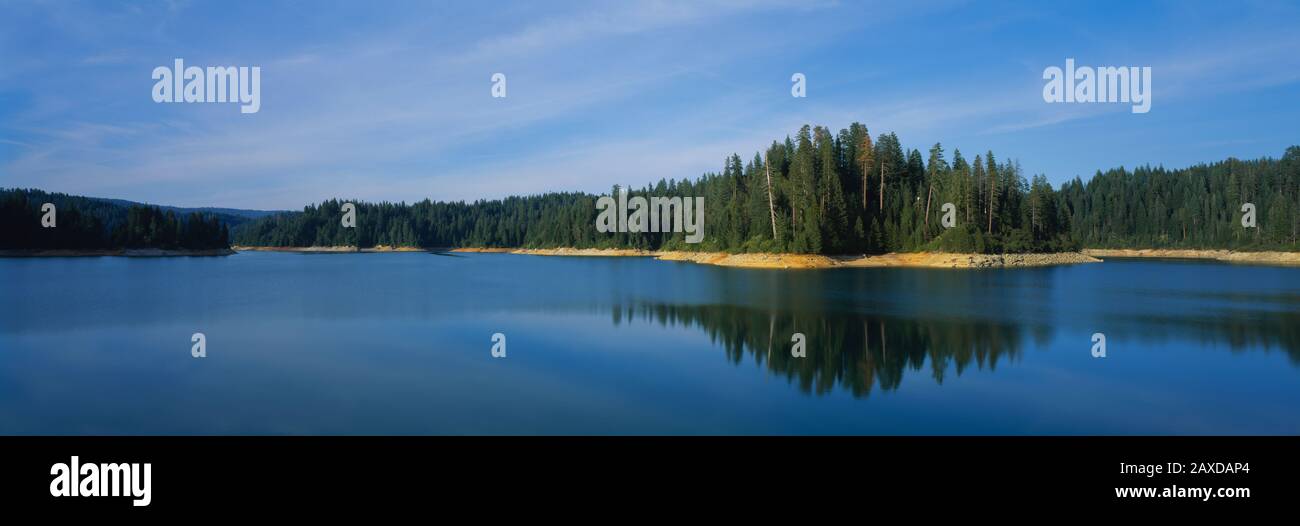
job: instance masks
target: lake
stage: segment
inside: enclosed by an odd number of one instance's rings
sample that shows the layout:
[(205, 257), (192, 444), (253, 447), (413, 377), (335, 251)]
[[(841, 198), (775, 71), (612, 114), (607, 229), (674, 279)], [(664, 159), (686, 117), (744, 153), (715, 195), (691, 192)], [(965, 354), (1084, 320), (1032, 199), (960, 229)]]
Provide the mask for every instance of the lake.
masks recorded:
[[(1006, 270), (844, 269), (797, 271), (734, 269), (640, 258), (541, 257), (504, 254), (307, 254), (248, 252), (225, 258), (0, 258), (0, 434), (1298, 434), (1300, 424), (1300, 269), (1166, 260), (1111, 260), (1101, 264)], [(206, 358), (191, 357), (193, 333), (206, 335)], [(807, 356), (792, 357), (792, 334), (802, 333)], [(1106, 357), (1093, 358), (1094, 333), (1105, 334)], [(492, 357), (495, 333), (505, 335), (505, 358)]]

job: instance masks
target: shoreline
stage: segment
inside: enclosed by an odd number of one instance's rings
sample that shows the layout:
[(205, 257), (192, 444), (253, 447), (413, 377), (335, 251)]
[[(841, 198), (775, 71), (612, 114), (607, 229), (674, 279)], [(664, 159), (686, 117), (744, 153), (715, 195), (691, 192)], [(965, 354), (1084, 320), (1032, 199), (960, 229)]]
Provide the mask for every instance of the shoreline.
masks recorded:
[(452, 252), (483, 252), (549, 256), (590, 257), (650, 257), (664, 261), (679, 261), (738, 268), (775, 269), (873, 268), (894, 267), (973, 269), (984, 268), (1020, 268), (1101, 262), (1101, 260), (1078, 252), (1025, 254), (967, 254), (922, 252), (918, 253), (891, 253), (879, 255), (841, 256), (777, 253), (754, 253), (732, 254), (718, 252), (650, 251), (632, 249), (580, 249), (568, 248), (546, 249), (486, 249), (458, 248)]
[[(1300, 252), (1240, 252), (1228, 250), (1168, 249), (1084, 249), (1078, 252), (1008, 254), (982, 254), (927, 252), (911, 252), (868, 255), (826, 255), (779, 253), (739, 253), (679, 251), (655, 251), (621, 248), (596, 249), (560, 248), (543, 249), (470, 247), (430, 248), (380, 246), (359, 249), (349, 246), (309, 247), (256, 247), (232, 246), (233, 251), (259, 251), (328, 254), (333, 253), (398, 253), (421, 252), (496, 253), (542, 256), (581, 257), (648, 257), (663, 261), (675, 261), (738, 268), (769, 269), (880, 268), (940, 268), (959, 269), (1024, 268), (1104, 262), (1104, 258), (1140, 258), (1206, 260), (1230, 263), (1276, 266), (1300, 266)], [(117, 254), (86, 254), (91, 255), (121, 255)]]
[[(809, 254), (775, 253), (738, 253), (679, 251), (655, 251), (621, 248), (554, 248), (548, 249), (481, 247), (458, 247), (444, 250), (456, 253), (499, 253), (523, 255), (569, 257), (646, 257), (664, 261), (686, 262), (736, 268), (794, 270), (840, 268), (875, 268), (898, 267), (967, 269), (998, 268), (1021, 268), (1101, 262), (1101, 260), (1076, 252), (1056, 253), (1002, 254), (970, 254), (925, 252), (911, 253), (891, 253), (876, 255), (845, 255), (833, 256)], [(234, 246), (236, 250), (326, 254), (355, 253), (435, 252), (439, 249), (382, 246), (358, 250), (354, 247), (254, 247)]]
[(230, 248), (236, 252), (250, 251), (255, 252), (281, 252), (304, 253), (395, 253), (418, 252), (429, 252), (433, 250), (415, 247), (394, 247), (383, 245), (359, 249), (354, 246), (292, 247), (286, 247), (244, 246), (234, 245)]
[(1221, 249), (1084, 249), (1083, 253), (1092, 257), (1168, 259), (1207, 260), (1238, 264), (1246, 264), (1276, 266), (1300, 266), (1300, 252), (1279, 252), (1275, 251), (1243, 252)]
[(236, 250), (228, 249), (202, 249), (198, 250), (182, 249), (21, 249), (2, 249), (0, 253), (0, 257), (116, 257), (222, 257), (236, 254)]

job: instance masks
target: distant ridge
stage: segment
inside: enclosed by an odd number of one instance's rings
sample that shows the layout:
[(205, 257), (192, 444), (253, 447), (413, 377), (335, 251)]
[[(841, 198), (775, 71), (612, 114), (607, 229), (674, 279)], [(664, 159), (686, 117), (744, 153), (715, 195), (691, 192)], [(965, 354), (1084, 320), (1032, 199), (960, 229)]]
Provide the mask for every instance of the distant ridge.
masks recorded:
[(270, 215), (274, 212), (213, 208), (184, 208), (143, 204), (130, 201), (78, 196), (32, 189), (0, 189), (0, 221), (5, 227), (0, 233), (0, 249), (13, 252), (5, 255), (160, 255), (229, 255), (230, 228)]
[(91, 200), (104, 202), (120, 206), (153, 206), (165, 211), (172, 211), (179, 214), (195, 212), (223, 216), (231, 216), (249, 219), (256, 219), (272, 215), (291, 212), (286, 210), (272, 211), (216, 207), (196, 207), (192, 208), (161, 205), (118, 199), (91, 197), (85, 197)]
[[(157, 208), (164, 212), (172, 212), (180, 216), (196, 213), (215, 217), (223, 224), (231, 228), (261, 218), (280, 214), (291, 213), (291, 211), (273, 211), (215, 207), (179, 207), (119, 199), (76, 195), (57, 192), (48, 192), (40, 189), (8, 188), (0, 187), (0, 194), (17, 193), (33, 199), (48, 199), (62, 208), (66, 205), (79, 208), (89, 203), (102, 203), (121, 210), (110, 214), (110, 216), (124, 215), (126, 209), (136, 206)], [(117, 217), (108, 217), (105, 221), (111, 225), (116, 222)]]

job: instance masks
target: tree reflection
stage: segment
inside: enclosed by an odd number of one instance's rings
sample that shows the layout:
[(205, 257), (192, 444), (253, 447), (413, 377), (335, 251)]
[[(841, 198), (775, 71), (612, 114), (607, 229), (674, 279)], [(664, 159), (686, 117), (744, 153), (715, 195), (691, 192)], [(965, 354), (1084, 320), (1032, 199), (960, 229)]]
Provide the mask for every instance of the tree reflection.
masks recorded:
[[(1000, 361), (1018, 358), (1024, 333), (1017, 324), (974, 322), (966, 320), (921, 320), (843, 313), (778, 311), (727, 305), (689, 305), (641, 304), (615, 308), (613, 314), (616, 325), (634, 319), (650, 320), (665, 326), (697, 327), (707, 332), (713, 342), (723, 347), (729, 360), (739, 364), (748, 356), (771, 374), (784, 377), (808, 393), (829, 393), (838, 385), (858, 397), (865, 397), (874, 389), (892, 390), (900, 387), (905, 370), (920, 371), (928, 366), (932, 378), (941, 385), (949, 371), (959, 375), (971, 367), (995, 369)], [(791, 355), (791, 336), (798, 331), (807, 337), (807, 357), (797, 358)]]
[[(949, 374), (961, 375), (970, 368), (993, 371), (1001, 362), (1018, 360), (1026, 345), (1045, 349), (1053, 339), (1054, 326), (1044, 322), (1021, 323), (1002, 318), (973, 319), (953, 316), (914, 318), (842, 310), (784, 309), (726, 305), (677, 305), (661, 303), (643, 303), (612, 308), (615, 325), (638, 319), (663, 325), (697, 328), (708, 333), (714, 343), (722, 346), (730, 362), (740, 364), (748, 358), (774, 376), (782, 376), (806, 393), (827, 394), (839, 386), (857, 397), (866, 397), (873, 389), (890, 390), (899, 389), (906, 371), (918, 372), (927, 369), (933, 381), (941, 385)], [(1300, 366), (1300, 311), (1252, 309), (1224, 310), (1201, 316), (1113, 316), (1103, 321), (1112, 347), (1120, 343), (1126, 352), (1141, 352), (1147, 344), (1195, 342), (1196, 346), (1225, 348), (1233, 352), (1283, 350), (1293, 364)], [(791, 356), (791, 336), (798, 331), (806, 336), (806, 358)], [(1080, 352), (1089, 351), (1087, 336), (1081, 336)]]

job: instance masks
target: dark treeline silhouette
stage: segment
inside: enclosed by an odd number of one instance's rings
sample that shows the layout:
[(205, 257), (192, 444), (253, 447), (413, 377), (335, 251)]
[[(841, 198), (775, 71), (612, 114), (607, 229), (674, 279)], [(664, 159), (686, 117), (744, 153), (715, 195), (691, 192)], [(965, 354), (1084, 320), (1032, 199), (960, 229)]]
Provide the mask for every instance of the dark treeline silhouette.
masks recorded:
[[(229, 248), (229, 228), (214, 215), (194, 213), (182, 215), (153, 206), (137, 205), (126, 206), (109, 201), (34, 190), (0, 190), (0, 237), (0, 249), (40, 250), (63, 249), (75, 250), (90, 249), (188, 249), (197, 250)], [(41, 207), (45, 202), (56, 206), (56, 227), (44, 228), (41, 223), (43, 213)]]
[[(455, 246), (502, 247), (614, 246), (627, 241), (626, 236), (608, 237), (595, 230), (595, 196), (576, 193), (549, 193), (544, 195), (475, 202), (432, 202), (426, 199), (413, 205), (334, 200), (308, 206), (302, 212), (279, 214), (259, 219), (234, 229), (236, 244), (252, 246), (348, 246), (371, 247), (377, 245), (413, 247), (451, 247)], [(357, 207), (356, 228), (344, 228), (341, 221), (344, 202), (354, 202)]]
[[(821, 394), (831, 392), (838, 386), (858, 397), (866, 397), (873, 389), (894, 390), (900, 386), (906, 371), (928, 370), (932, 379), (941, 384), (949, 373), (959, 375), (971, 368), (994, 370), (1000, 361), (1018, 359), (1024, 333), (1019, 325), (1006, 323), (974, 323), (967, 321), (934, 319), (922, 320), (851, 313), (843, 311), (809, 312), (791, 312), (723, 305), (693, 305), (648, 304), (615, 308), (613, 312), (615, 325), (638, 319), (668, 325), (697, 326), (709, 333), (712, 340), (725, 348), (729, 359), (738, 365), (748, 356), (771, 374), (784, 377), (805, 392)], [(806, 336), (806, 357), (793, 357), (791, 336), (798, 331)]]
[[(694, 327), (707, 332), (714, 343), (723, 347), (730, 361), (741, 365), (747, 358), (771, 374), (783, 377), (806, 393), (824, 394), (841, 387), (856, 397), (865, 397), (874, 389), (889, 391), (899, 388), (906, 372), (925, 372), (940, 385), (950, 373), (959, 377), (970, 369), (994, 371), (1003, 362), (1015, 362), (1027, 346), (1044, 347), (1053, 339), (1053, 328), (1048, 325), (951, 318), (913, 318), (838, 310), (786, 310), (727, 305), (684, 305), (646, 303), (613, 307), (611, 313), (615, 326), (641, 321), (668, 326)], [(1300, 366), (1300, 312), (1267, 309), (1189, 318), (1152, 316), (1116, 321), (1112, 337), (1119, 341), (1160, 343), (1186, 338), (1240, 353), (1249, 349), (1280, 350), (1293, 365)], [(791, 355), (793, 333), (804, 333), (806, 356), (801, 358)], [(1290, 297), (1272, 298), (1292, 305), (1300, 300)]]
[[(741, 252), (851, 253), (926, 250), (985, 253), (1077, 250), (1081, 247), (1295, 248), (1300, 180), (1300, 147), (1289, 148), (1283, 160), (1229, 161), (1178, 170), (1143, 168), (1131, 172), (1121, 169), (1098, 174), (1086, 184), (1077, 178), (1056, 191), (1041, 174), (1027, 180), (1016, 161), (999, 161), (991, 151), (970, 159), (953, 149), (950, 162), (942, 145), (934, 144), (925, 155), (915, 149), (906, 152), (892, 132), (872, 138), (866, 127), (856, 123), (834, 135), (827, 128), (804, 126), (793, 138), (775, 142), (746, 162), (736, 155), (726, 158), (722, 171), (695, 179), (665, 180), (630, 192), (631, 197), (704, 197), (705, 203), (704, 241), (688, 245), (683, 233), (598, 233), (595, 228), (597, 196), (581, 193), (557, 193), (470, 202), (357, 203), (357, 228), (341, 228), (341, 200), (332, 200), (295, 212), (263, 218), (235, 229), (235, 241), (240, 245), (269, 246), (559, 247), (669, 249)], [(1243, 229), (1238, 222), (1243, 202), (1256, 204), (1259, 229)], [(942, 226), (946, 203), (951, 203), (956, 227)]]

